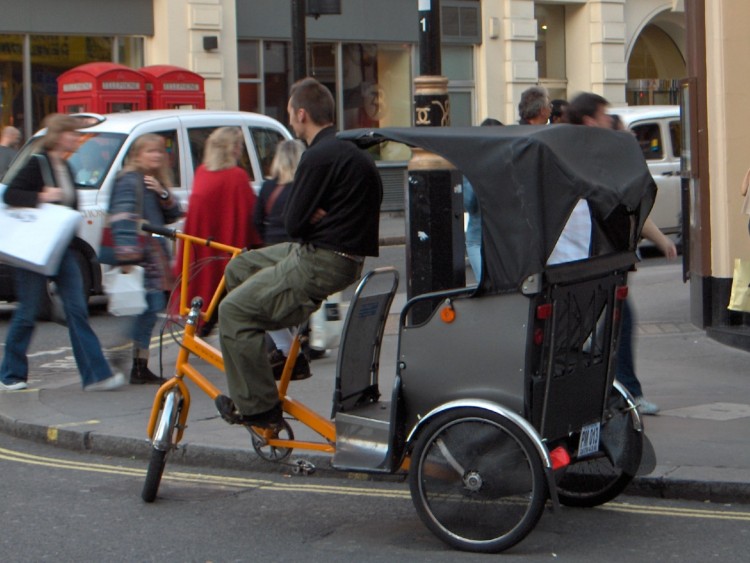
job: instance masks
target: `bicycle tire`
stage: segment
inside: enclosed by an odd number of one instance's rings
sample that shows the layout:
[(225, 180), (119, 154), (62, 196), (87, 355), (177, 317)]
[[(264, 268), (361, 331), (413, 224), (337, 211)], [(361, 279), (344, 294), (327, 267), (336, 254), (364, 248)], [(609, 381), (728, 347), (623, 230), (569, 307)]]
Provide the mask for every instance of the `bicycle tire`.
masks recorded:
[(143, 488), (141, 495), (143, 500), (148, 503), (152, 503), (156, 498), (166, 462), (167, 451), (152, 448), (150, 459)]
[[(643, 433), (633, 427), (630, 412), (625, 399), (618, 391), (613, 388), (609, 398), (606, 425), (614, 429), (613, 441), (618, 443), (610, 447), (605, 436), (608, 428), (603, 427), (599, 453), (591, 458), (578, 461), (567, 467), (557, 486), (558, 497), (561, 504), (571, 507), (589, 508), (601, 505), (614, 499), (624, 491), (633, 479), (639, 465), (643, 450)], [(620, 463), (618, 464), (613, 451), (617, 447), (620, 451)], [(636, 469), (629, 471), (625, 470), (621, 465)]]
[(495, 553), (508, 549), (526, 537), (536, 525), (542, 515), (548, 492), (542, 458), (529, 436), (514, 422), (493, 412), (478, 408), (461, 408), (447, 412), (429, 423), (418, 439), (412, 457), (409, 479), (412, 499), (418, 514), (427, 527), (440, 539), (454, 548), (472, 552)]

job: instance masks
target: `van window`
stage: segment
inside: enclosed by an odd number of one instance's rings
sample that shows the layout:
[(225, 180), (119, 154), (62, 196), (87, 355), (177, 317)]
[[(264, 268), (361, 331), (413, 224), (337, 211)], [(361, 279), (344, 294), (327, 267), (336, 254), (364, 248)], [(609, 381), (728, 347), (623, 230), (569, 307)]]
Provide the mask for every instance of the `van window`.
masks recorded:
[(180, 149), (177, 132), (176, 130), (168, 130), (166, 131), (160, 131), (155, 133), (165, 138), (165, 140), (167, 153), (175, 184), (175, 186), (182, 186), (180, 166)]
[(669, 121), (670, 136), (672, 145), (672, 156), (678, 158), (681, 156), (682, 127), (681, 122), (679, 121)]
[(270, 177), (270, 171), (272, 162), (279, 142), (286, 139), (280, 131), (274, 129), (255, 127), (251, 127), (250, 130), (259, 162), (261, 167), (261, 171), (264, 178)]
[[(206, 142), (211, 133), (219, 127), (202, 127), (200, 128), (189, 128), (188, 133), (193, 169), (195, 170), (203, 161)], [(243, 150), (238, 165), (246, 171), (251, 181), (254, 179), (254, 175), (247, 148), (243, 142)]]
[(107, 175), (114, 160), (126, 138), (125, 134), (103, 133), (84, 133), (80, 137), (78, 150), (69, 157), (68, 161), (73, 172), (73, 176), (76, 187), (86, 189), (99, 189), (103, 180)]
[(632, 126), (631, 129), (634, 133), (646, 160), (660, 160), (664, 158), (663, 149), (663, 144), (661, 136), (660, 128), (658, 123), (647, 123)]

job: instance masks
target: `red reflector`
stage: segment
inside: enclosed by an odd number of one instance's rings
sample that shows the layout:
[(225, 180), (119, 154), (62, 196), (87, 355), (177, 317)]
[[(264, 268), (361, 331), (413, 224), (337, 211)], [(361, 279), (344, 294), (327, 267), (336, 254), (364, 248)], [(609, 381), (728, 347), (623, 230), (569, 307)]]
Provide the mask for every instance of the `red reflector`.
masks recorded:
[(550, 452), (550, 457), (552, 464), (553, 471), (565, 467), (569, 465), (571, 460), (569, 454), (561, 445)]
[(547, 303), (538, 306), (536, 313), (537, 319), (544, 320), (550, 318), (552, 315), (552, 303)]
[(628, 286), (618, 286), (616, 289), (616, 299), (622, 301), (626, 299), (628, 294)]
[(534, 344), (538, 346), (539, 346), (543, 343), (544, 337), (544, 333), (542, 329), (538, 328), (534, 331)]

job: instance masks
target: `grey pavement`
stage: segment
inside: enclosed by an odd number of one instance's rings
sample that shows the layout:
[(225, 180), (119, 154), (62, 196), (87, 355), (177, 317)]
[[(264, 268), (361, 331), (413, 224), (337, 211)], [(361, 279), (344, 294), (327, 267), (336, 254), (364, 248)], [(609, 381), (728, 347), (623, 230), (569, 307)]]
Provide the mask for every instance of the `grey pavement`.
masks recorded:
[[(658, 416), (645, 417), (645, 428), (656, 454), (656, 469), (650, 474), (636, 477), (628, 493), (729, 502), (750, 502), (750, 391), (747, 353), (715, 342), (689, 322), (689, 287), (681, 282), (681, 264), (652, 260), (630, 277), (630, 293), (636, 314), (636, 364), (646, 397), (663, 408)], [(146, 459), (150, 450), (146, 437), (146, 426), (155, 390), (154, 386), (130, 386), (110, 393), (83, 393), (78, 376), (69, 364), (57, 376), (45, 378), (41, 384), (32, 377), (30, 390), (0, 393), (0, 430), (12, 435), (96, 453)], [(180, 448), (170, 456), (170, 461), (199, 465), (289, 472), (293, 466), (268, 464), (254, 454), (248, 432), (242, 427), (226, 425), (217, 415), (213, 403), (189, 382), (192, 399), (187, 428)], [(291, 383), (290, 394), (320, 413), (329, 413), (335, 375), (335, 353), (312, 363), (313, 378)], [(384, 339), (381, 360), (381, 390), (390, 390), (396, 363), (396, 314), (404, 300), (401, 293), (395, 302)], [(403, 215), (384, 213), (381, 218), (381, 244), (403, 244), (404, 231)], [(316, 475), (336, 474), (325, 455), (295, 450), (291, 459), (310, 459), (317, 467)], [(166, 336), (163, 363), (166, 374), (176, 358), (178, 344)], [(226, 389), (224, 375), (203, 363), (204, 372), (220, 389)], [(297, 439), (312, 439), (312, 432), (292, 423)]]

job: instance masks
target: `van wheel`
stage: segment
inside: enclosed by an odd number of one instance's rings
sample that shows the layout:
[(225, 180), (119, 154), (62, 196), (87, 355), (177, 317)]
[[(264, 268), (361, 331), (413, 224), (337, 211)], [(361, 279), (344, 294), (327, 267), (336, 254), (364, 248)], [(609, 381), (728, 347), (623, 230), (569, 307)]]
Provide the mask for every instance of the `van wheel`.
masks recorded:
[[(44, 296), (38, 312), (37, 319), (44, 321), (52, 321), (64, 324), (64, 313), (60, 299), (57, 294), (54, 281), (48, 279), (47, 284), (47, 290)], [(87, 303), (91, 293), (93, 284), (92, 275), (88, 261), (81, 252), (74, 250), (73, 252), (77, 264), (81, 273), (84, 299)]]

